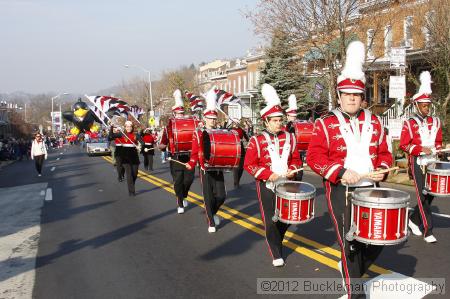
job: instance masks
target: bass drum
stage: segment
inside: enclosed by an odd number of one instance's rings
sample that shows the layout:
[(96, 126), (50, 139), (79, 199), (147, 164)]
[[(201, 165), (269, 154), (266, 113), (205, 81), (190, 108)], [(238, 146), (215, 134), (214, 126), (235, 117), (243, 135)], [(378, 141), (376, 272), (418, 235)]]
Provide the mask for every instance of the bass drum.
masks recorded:
[(187, 117), (183, 118), (170, 118), (168, 126), (169, 150), (172, 155), (188, 153), (192, 150), (192, 138), (193, 134), (197, 127), (200, 121), (192, 117)]
[(297, 144), (299, 150), (306, 151), (311, 140), (314, 127), (314, 124), (310, 122), (302, 121), (297, 121), (293, 123), (293, 127), (294, 127)]
[(203, 159), (206, 170), (223, 169), (228, 169), (238, 167), (241, 157), (241, 144), (239, 136), (235, 131), (231, 131), (219, 129), (213, 129), (209, 130), (204, 130), (201, 135), (201, 139), (200, 154)]

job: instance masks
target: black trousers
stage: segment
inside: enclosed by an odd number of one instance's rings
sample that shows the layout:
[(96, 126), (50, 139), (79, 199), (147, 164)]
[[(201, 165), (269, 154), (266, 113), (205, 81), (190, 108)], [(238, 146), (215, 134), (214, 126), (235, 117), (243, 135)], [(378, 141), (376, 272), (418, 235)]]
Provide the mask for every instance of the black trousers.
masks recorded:
[(125, 170), (127, 185), (129, 193), (135, 193), (135, 182), (137, 178), (138, 174), (139, 164), (134, 164), (125, 163), (123, 166)]
[(238, 186), (243, 173), (243, 168), (245, 157), (245, 150), (243, 145), (241, 143), (241, 155), (240, 162), (237, 168), (234, 168), (233, 170), (234, 186)]
[(200, 170), (201, 179), (204, 201), (204, 206), (207, 218), (208, 224), (210, 227), (216, 225), (214, 221), (213, 217), (217, 212), (224, 202), (226, 197), (226, 194), (223, 171), (206, 171)]
[(144, 159), (144, 168), (148, 170), (153, 170), (153, 154), (145, 153), (144, 151), (143, 155)]
[(271, 219), (274, 215), (275, 207), (276, 196), (274, 192), (266, 187), (266, 182), (259, 180), (256, 181), (256, 186), (261, 215), (264, 226), (266, 239), (272, 259), (277, 259), (282, 258), (282, 242), (284, 238), (286, 232), (290, 225), (283, 223), (279, 221), (275, 222)]
[(122, 159), (119, 154), (115, 156), (116, 162), (116, 168), (119, 180), (124, 178), (125, 170), (125, 169), (122, 163)]
[[(183, 201), (187, 196), (194, 179), (195, 169), (189, 170), (184, 167), (184, 166), (170, 160), (170, 168), (173, 179), (174, 185), (174, 190), (176, 195), (178, 207), (183, 207)], [(186, 160), (181, 162), (187, 162)]]
[[(351, 241), (347, 241), (345, 237), (346, 233), (349, 231), (351, 223), (351, 196), (350, 194), (346, 200), (346, 187), (340, 184), (336, 185), (328, 181), (325, 181), (326, 196), (330, 215), (341, 251), (342, 270), (344, 278), (346, 281), (347, 289), (351, 290), (348, 285), (352, 283), (351, 278), (360, 278), (365, 274), (368, 269), (374, 262), (381, 252), (384, 246), (372, 245), (368, 245), (355, 240)], [(349, 188), (349, 192), (354, 190), (357, 188)]]
[(39, 174), (43, 173), (42, 172), (43, 163), (45, 159), (45, 155), (37, 155), (39, 156), (34, 156), (35, 163), (35, 167), (38, 173)]
[(421, 167), (417, 163), (417, 157), (409, 156), (411, 169), (410, 170), (413, 177), (414, 184), (416, 189), (417, 199), (417, 204), (412, 213), (410, 217), (410, 221), (417, 225), (422, 227), (424, 232), (424, 236), (432, 235), (433, 223), (432, 219), (431, 204), (434, 198), (434, 196), (428, 194), (424, 196), (423, 191), (425, 184), (425, 175), (422, 171)]

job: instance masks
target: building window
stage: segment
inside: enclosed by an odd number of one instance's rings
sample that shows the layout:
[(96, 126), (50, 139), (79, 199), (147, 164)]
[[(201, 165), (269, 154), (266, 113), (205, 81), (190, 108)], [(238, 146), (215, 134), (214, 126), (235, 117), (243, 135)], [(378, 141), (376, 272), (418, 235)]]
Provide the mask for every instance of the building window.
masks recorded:
[(243, 79), (243, 92), (246, 92), (247, 90), (247, 76), (244, 76)]
[(255, 85), (257, 86), (259, 84), (260, 76), (260, 72), (258, 71), (256, 72), (255, 73)]
[(231, 81), (228, 81), (228, 86), (227, 91), (231, 91)]
[(412, 29), (411, 31), (412, 27), (413, 17), (411, 16), (409, 16), (405, 18), (404, 23), (404, 46), (407, 48), (413, 48)]
[(253, 89), (254, 88), (253, 81), (253, 72), (249, 72), (249, 89)]
[(392, 32), (392, 27), (391, 25), (387, 25), (385, 28), (384, 33), (384, 39), (385, 37), (384, 44), (384, 54), (385, 56), (389, 56), (391, 51), (392, 45), (392, 37), (393, 39)]
[(369, 59), (373, 59), (374, 57), (373, 49), (374, 43), (374, 29), (370, 29), (368, 30), (367, 31), (367, 58)]
[(233, 94), (237, 93), (236, 92), (236, 80), (233, 80)]

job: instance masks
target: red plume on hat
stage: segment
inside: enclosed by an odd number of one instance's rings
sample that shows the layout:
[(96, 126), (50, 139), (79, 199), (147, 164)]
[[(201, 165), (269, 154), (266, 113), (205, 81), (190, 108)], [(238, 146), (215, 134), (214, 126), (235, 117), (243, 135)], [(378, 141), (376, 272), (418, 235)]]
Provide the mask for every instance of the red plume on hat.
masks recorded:
[(353, 41), (348, 45), (346, 53), (346, 59), (344, 67), (341, 73), (337, 79), (337, 87), (338, 91), (346, 93), (364, 93), (365, 89), (365, 81), (366, 83), (365, 75), (363, 71), (363, 65), (365, 61), (365, 49), (364, 44), (360, 41)]
[(420, 74), (420, 80), (421, 84), (418, 92), (412, 98), (414, 102), (421, 103), (431, 103), (431, 92), (432, 94), (431, 85), (432, 81), (431, 80), (431, 76), (429, 72), (425, 71)]

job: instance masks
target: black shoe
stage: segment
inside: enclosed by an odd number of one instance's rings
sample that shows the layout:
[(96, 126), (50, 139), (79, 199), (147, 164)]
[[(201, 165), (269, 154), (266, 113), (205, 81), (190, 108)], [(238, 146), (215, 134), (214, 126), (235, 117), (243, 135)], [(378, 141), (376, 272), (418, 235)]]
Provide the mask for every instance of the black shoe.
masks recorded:
[(136, 195), (136, 193), (134, 192), (129, 192), (129, 196), (131, 197), (135, 197)]
[(122, 177), (118, 178), (119, 183), (120, 182), (123, 182), (124, 181), (124, 177)]

